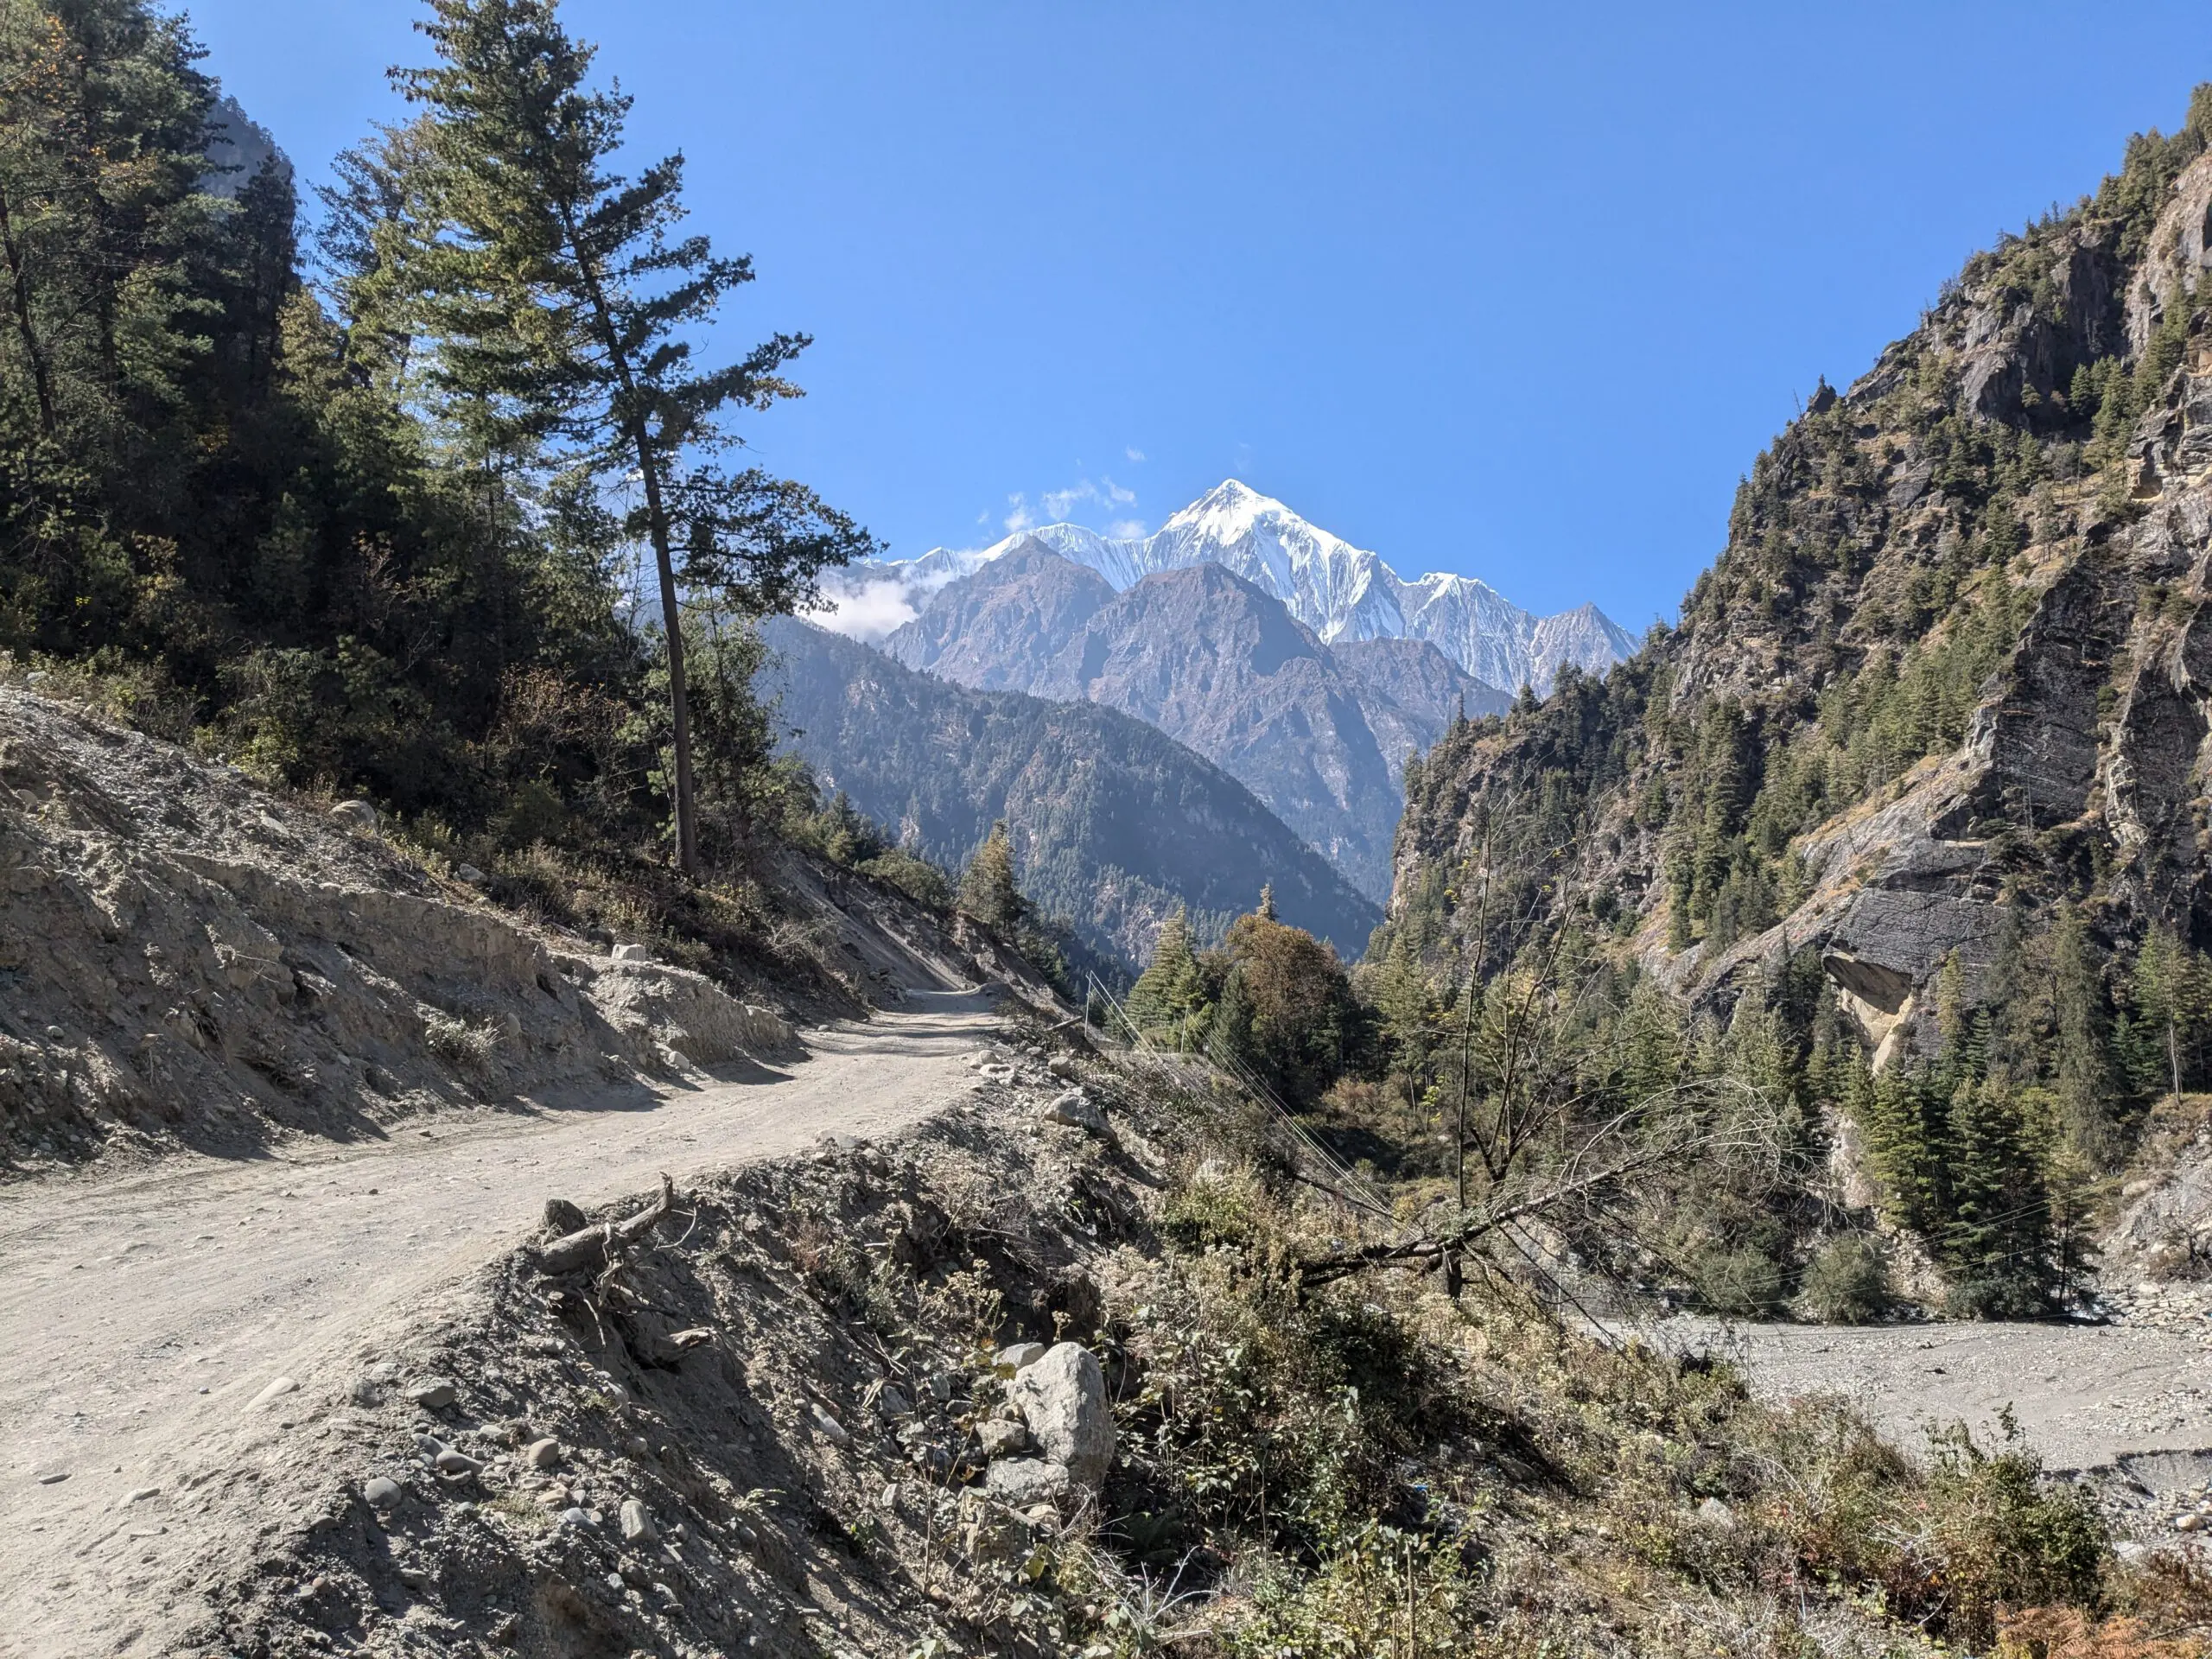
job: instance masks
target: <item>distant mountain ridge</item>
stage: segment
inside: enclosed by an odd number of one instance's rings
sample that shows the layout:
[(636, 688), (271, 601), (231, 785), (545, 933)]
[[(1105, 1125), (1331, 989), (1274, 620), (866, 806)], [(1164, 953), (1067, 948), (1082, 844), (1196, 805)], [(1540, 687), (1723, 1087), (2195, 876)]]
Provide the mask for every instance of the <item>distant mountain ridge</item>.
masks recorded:
[(1281, 915), (1355, 957), (1382, 912), (1230, 775), (1148, 724), (1091, 702), (1054, 702), (1007, 690), (976, 690), (902, 667), (879, 651), (802, 622), (779, 618), (765, 628), (775, 658), (761, 681), (795, 734), (788, 741), (831, 789), (841, 790), (907, 846), (957, 872), (1001, 817), (1009, 823), (1024, 890), (1047, 911), (1070, 918), (1084, 944), (1134, 972), (1148, 957), (1160, 923), (1183, 906), (1201, 938), (1217, 937), (1270, 885)]
[(1405, 761), (1439, 741), (1456, 715), (1503, 713), (1510, 699), (1468, 675), (1429, 642), (1385, 638), (1327, 646), (1269, 592), (1217, 562), (1204, 561), (1147, 575), (1119, 593), (1107, 577), (1033, 536), (939, 590), (922, 613), (885, 639), (882, 650), (904, 665), (970, 687), (1104, 704), (1154, 726), (1232, 774), (1363, 893), (1378, 899), (1389, 892), (1390, 849), (1402, 804)]
[(1304, 519), (1281, 503), (1230, 479), (1175, 514), (1149, 537), (1117, 540), (1069, 523), (1023, 531), (982, 550), (936, 549), (912, 560), (861, 566), (849, 580), (893, 582), (918, 612), (934, 589), (971, 575), (1032, 538), (1096, 572), (1119, 592), (1147, 576), (1203, 563), (1221, 564), (1279, 601), (1325, 645), (1392, 638), (1428, 641), (1476, 679), (1510, 692), (1525, 684), (1547, 694), (1565, 664), (1599, 674), (1633, 653), (1638, 643), (1592, 604), (1546, 618), (1522, 609), (1478, 579), (1439, 572), (1407, 582), (1373, 552), (1357, 548)]

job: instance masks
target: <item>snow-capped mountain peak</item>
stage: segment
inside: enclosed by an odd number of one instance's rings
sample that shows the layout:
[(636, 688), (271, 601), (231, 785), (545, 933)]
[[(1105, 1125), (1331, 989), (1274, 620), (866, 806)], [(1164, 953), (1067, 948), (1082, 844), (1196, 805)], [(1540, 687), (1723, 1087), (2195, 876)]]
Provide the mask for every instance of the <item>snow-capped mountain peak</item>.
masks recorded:
[(898, 613), (879, 601), (883, 582), (896, 582), (909, 617), (938, 588), (1032, 540), (1096, 571), (1119, 592), (1155, 573), (1209, 563), (1220, 564), (1272, 594), (1325, 642), (1398, 638), (1429, 639), (1475, 677), (1509, 691), (1525, 683), (1546, 692), (1563, 662), (1598, 672), (1633, 652), (1635, 641), (1590, 605), (1555, 618), (1540, 618), (1511, 604), (1480, 579), (1440, 572), (1407, 582), (1376, 556), (1313, 524), (1280, 501), (1230, 478), (1176, 512), (1150, 537), (1109, 538), (1078, 524), (1057, 524), (1021, 531), (984, 550), (937, 549), (914, 560), (858, 566), (831, 588), (834, 600), (847, 591), (880, 595), (866, 610), (870, 618)]
[(1262, 518), (1271, 515), (1304, 525), (1305, 522), (1282, 503), (1253, 490), (1236, 479), (1227, 480), (1172, 516), (1163, 529), (1181, 529), (1229, 543), (1249, 532)]

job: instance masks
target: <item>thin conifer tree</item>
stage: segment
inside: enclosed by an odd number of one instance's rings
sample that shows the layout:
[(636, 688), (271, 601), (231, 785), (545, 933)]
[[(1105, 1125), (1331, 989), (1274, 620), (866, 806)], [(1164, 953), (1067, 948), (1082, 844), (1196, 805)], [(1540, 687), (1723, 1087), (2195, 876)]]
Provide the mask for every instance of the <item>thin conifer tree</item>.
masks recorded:
[(672, 743), (671, 784), (677, 863), (690, 874), (700, 871), (683, 624), (683, 588), (705, 589), (715, 604), (758, 614), (792, 609), (812, 596), (818, 571), (868, 550), (866, 535), (798, 484), (719, 467), (715, 459), (740, 445), (728, 418), (799, 394), (780, 372), (810, 341), (804, 334), (778, 334), (737, 362), (708, 368), (695, 361), (690, 335), (712, 321), (727, 295), (753, 278), (750, 258), (716, 256), (705, 236), (680, 236), (683, 157), (671, 155), (631, 178), (613, 171), (632, 101), (618, 90), (588, 84), (594, 49), (567, 34), (555, 0), (432, 0), (432, 17), (418, 25), (438, 53), (433, 67), (393, 72), (398, 86), (427, 112), (435, 224), (417, 259), (425, 327), (436, 344), (431, 385), (480, 408), (514, 447), (541, 451), (558, 471), (612, 493), (635, 489), (624, 528), (652, 548), (665, 651)]

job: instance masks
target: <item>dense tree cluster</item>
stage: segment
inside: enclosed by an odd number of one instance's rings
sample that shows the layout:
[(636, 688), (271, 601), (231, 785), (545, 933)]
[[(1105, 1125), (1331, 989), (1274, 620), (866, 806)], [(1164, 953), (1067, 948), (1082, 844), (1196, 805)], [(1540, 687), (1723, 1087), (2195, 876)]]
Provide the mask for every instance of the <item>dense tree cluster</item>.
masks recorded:
[(0, 652), (70, 668), (148, 729), (215, 750), (274, 783), (374, 796), (423, 839), (493, 868), (502, 858), (622, 868), (659, 848), (689, 868), (730, 869), (760, 828), (812, 803), (769, 766), (774, 733), (753, 696), (750, 619), (803, 601), (816, 571), (867, 546), (862, 533), (798, 485), (725, 464), (737, 437), (726, 417), (794, 393), (785, 372), (804, 338), (784, 334), (728, 366), (698, 362), (692, 344), (751, 267), (681, 232), (681, 157), (618, 174), (627, 100), (590, 82), (591, 49), (567, 35), (552, 0), (440, 0), (426, 29), (434, 62), (398, 77), (419, 113), (340, 158), (313, 245), (299, 245), (294, 177), (280, 155), (242, 177), (211, 163), (219, 96), (184, 22), (142, 0), (22, 0), (0, 22)]

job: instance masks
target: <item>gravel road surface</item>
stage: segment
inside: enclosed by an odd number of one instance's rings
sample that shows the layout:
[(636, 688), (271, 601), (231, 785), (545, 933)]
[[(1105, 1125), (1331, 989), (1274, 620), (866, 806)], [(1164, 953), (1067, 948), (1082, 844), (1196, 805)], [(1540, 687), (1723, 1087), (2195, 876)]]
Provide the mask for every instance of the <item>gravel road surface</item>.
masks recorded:
[(615, 1096), (555, 1109), (430, 1121), (357, 1146), (296, 1145), (251, 1162), (183, 1158), (139, 1175), (43, 1180), (0, 1194), (0, 1656), (153, 1654), (200, 1564), (251, 1542), (206, 1535), (238, 1522), (226, 1506), (194, 1502), (194, 1486), (216, 1471), (267, 1467), (271, 1505), (281, 1505), (284, 1463), (315, 1454), (304, 1419), (394, 1332), (423, 1328), (452, 1309), (467, 1275), (524, 1240), (555, 1194), (589, 1206), (651, 1191), (664, 1169), (677, 1178), (797, 1151), (824, 1135), (885, 1136), (922, 1121), (970, 1084), (963, 1061), (997, 1025), (983, 996), (919, 993), (899, 1013), (810, 1033), (810, 1059), (709, 1087)]

